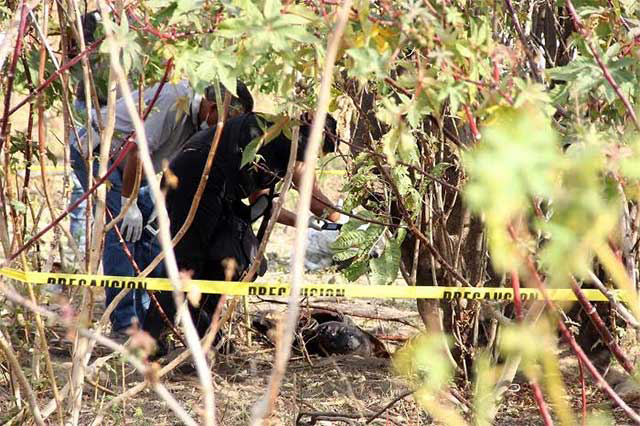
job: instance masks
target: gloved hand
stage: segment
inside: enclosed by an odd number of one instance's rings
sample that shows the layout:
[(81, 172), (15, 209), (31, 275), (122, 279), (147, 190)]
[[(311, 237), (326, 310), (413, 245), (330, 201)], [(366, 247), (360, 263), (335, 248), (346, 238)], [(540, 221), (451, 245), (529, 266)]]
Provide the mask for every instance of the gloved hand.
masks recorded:
[(319, 218), (315, 215), (311, 215), (309, 218), (308, 224), (309, 228), (319, 231), (320, 231), (324, 228), (323, 227), (326, 222), (324, 219)]
[[(135, 242), (139, 240), (141, 236), (143, 226), (143, 216), (137, 205), (137, 198), (131, 204), (125, 214), (120, 229), (125, 240), (129, 242)], [(121, 195), (121, 208), (124, 208), (129, 199)]]

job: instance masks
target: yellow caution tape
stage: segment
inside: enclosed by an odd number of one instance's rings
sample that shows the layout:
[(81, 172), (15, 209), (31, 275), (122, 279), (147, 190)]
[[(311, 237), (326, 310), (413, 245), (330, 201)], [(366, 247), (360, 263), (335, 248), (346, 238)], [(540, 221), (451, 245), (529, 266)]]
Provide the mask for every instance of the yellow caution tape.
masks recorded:
[[(299, 295), (311, 297), (366, 298), (388, 299), (393, 298), (416, 299), (435, 299), (504, 300), (508, 301), (513, 299), (513, 290), (509, 288), (479, 288), (412, 286), (368, 286), (352, 284), (306, 284), (301, 287)], [(68, 286), (141, 289), (146, 290), (173, 290), (172, 284), (168, 278), (146, 278), (77, 274), (32, 272), (26, 272), (13, 269), (0, 269), (0, 275), (25, 283), (42, 284), (54, 284)], [(286, 296), (290, 294), (290, 286), (282, 283), (212, 281), (202, 280), (192, 280), (184, 283), (183, 291), (197, 290), (202, 293), (244, 296)], [(571, 289), (548, 289), (550, 300), (561, 301), (573, 301), (578, 300)], [(522, 288), (520, 292), (521, 300), (542, 300), (542, 294), (536, 289)], [(583, 292), (590, 301), (607, 301), (606, 297), (598, 290), (584, 288)], [(613, 291), (617, 298), (627, 301), (631, 299), (622, 291)]]

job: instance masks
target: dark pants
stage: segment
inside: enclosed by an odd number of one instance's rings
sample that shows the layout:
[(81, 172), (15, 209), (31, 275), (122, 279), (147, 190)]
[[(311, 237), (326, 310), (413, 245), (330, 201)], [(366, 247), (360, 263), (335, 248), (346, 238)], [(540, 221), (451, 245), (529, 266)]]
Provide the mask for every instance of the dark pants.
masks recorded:
[[(197, 307), (188, 302), (189, 312), (200, 337), (203, 337), (213, 320), (213, 316), (221, 296), (217, 294), (203, 294)], [(224, 279), (221, 268), (214, 268), (217, 270), (211, 270), (206, 265), (207, 261), (200, 261), (193, 259), (181, 259), (178, 263), (179, 269), (183, 271), (193, 271), (193, 279), (221, 280)], [(167, 326), (166, 321), (164, 320), (155, 303), (151, 302), (145, 318), (143, 329), (149, 333), (154, 339), (158, 340), (163, 331)], [(173, 324), (177, 310), (172, 292), (168, 291), (155, 291), (153, 293), (157, 299), (168, 320)]]

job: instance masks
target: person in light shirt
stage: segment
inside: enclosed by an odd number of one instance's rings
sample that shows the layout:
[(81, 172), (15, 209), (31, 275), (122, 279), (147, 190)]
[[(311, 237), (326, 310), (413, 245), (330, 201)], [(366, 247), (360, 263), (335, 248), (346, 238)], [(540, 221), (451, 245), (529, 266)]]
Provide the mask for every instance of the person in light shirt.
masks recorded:
[[(207, 87), (203, 94), (195, 92), (186, 81), (165, 84), (144, 124), (149, 152), (156, 172), (161, 172), (164, 164), (168, 164), (181, 149), (187, 140), (198, 131), (215, 124), (218, 119), (213, 86)], [(139, 190), (118, 226), (127, 247), (140, 270), (144, 269), (161, 250), (153, 226), (155, 218), (153, 201), (147, 181), (142, 177)], [(120, 165), (109, 177), (106, 201), (108, 211), (107, 220), (116, 217), (134, 194), (136, 171), (140, 161), (136, 145)], [(100, 134), (94, 109), (92, 113), (92, 126), (88, 129), (79, 129), (80, 140), (72, 139), (70, 151), (72, 167), (84, 190), (88, 190), (88, 172), (86, 159), (88, 155), (99, 156)], [(111, 314), (112, 337), (124, 339), (124, 331), (131, 326), (134, 316), (141, 324), (149, 304), (148, 295), (142, 290), (130, 291)], [(104, 275), (135, 276), (135, 272), (114, 227), (106, 235), (102, 259)], [(133, 122), (122, 97), (115, 104), (115, 129), (110, 152), (114, 153), (123, 145), (125, 136), (134, 130)], [(237, 97), (233, 96), (228, 113), (230, 117), (253, 110), (253, 98), (244, 84), (239, 81), (236, 88)], [(145, 105), (149, 105), (157, 90), (159, 83), (144, 90), (142, 95)], [(106, 306), (119, 294), (120, 289), (106, 289)], [(163, 268), (161, 263), (150, 276), (163, 276)], [(106, 106), (99, 110), (104, 124), (107, 118)], [(98, 161), (94, 161), (94, 175), (97, 175)], [(88, 131), (92, 132), (92, 145), (88, 146), (89, 142)], [(133, 93), (134, 100), (138, 98), (138, 91)]]

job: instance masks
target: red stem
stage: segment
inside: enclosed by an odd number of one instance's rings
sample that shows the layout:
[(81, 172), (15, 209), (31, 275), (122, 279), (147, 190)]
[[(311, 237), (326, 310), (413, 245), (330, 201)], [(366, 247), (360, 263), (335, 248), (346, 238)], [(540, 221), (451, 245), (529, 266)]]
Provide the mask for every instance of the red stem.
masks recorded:
[(512, 286), (514, 293), (514, 304), (517, 321), (522, 321), (523, 317), (522, 310), (520, 295), (520, 286), (519, 277), (517, 272), (515, 269), (511, 271), (511, 276)]
[(106, 181), (111, 174), (123, 160), (133, 147), (133, 140), (128, 140), (123, 146), (120, 153), (112, 165), (107, 171), (105, 175), (98, 179), (93, 186), (71, 205), (60, 215), (15, 252), (9, 257), (8, 262), (13, 261), (17, 256), (28, 248), (41, 237), (55, 226), (71, 212), (76, 208), (103, 183)]
[(582, 426), (586, 426), (587, 416), (587, 407), (586, 390), (586, 386), (584, 372), (581, 360), (578, 361), (579, 371), (579, 377), (581, 385), (581, 390), (582, 412)]
[(10, 107), (16, 68), (17, 66), (17, 62), (21, 54), (24, 34), (26, 25), (28, 9), (24, 0), (22, 3), (22, 11), (18, 34), (14, 51), (7, 77), (7, 87), (5, 93), (6, 93), (4, 101), (4, 110), (0, 135), (0, 150), (1, 150), (8, 135), (9, 123), (8, 119)]
[(85, 50), (68, 62), (67, 62), (59, 69), (55, 72), (45, 81), (41, 84), (25, 98), (10, 110), (9, 110), (7, 115), (5, 111), (5, 116), (3, 120), (3, 124), (8, 121), (8, 117), (11, 115), (25, 104), (32, 98), (36, 96), (50, 85), (54, 81), (61, 76), (63, 72), (64, 72), (76, 64), (85, 56), (93, 51), (101, 44), (105, 37), (103, 37), (87, 47)]
[(500, 77), (498, 63), (494, 58), (492, 62), (493, 68), (493, 76), (494, 84), (498, 85), (500, 80)]
[(472, 114), (468, 105), (466, 104), (462, 106), (464, 110), (468, 121), (469, 121), (470, 129), (473, 135), (475, 140), (478, 141), (481, 137), (480, 133), (478, 130), (477, 125), (475, 119)]
[(608, 68), (598, 53), (595, 47), (588, 38), (589, 34), (585, 27), (583, 26), (571, 0), (566, 0), (566, 6), (567, 10), (571, 16), (576, 31), (583, 36), (589, 50), (603, 73), (605, 80), (608, 82), (624, 105), (627, 112), (632, 119), (637, 129), (640, 130), (640, 122), (638, 119), (634, 109), (627, 97), (623, 94), (621, 89), (617, 82), (616, 82)]
[(591, 302), (588, 299), (573, 277), (570, 282), (572, 289), (583, 308), (589, 317), (592, 323), (600, 335), (603, 342), (609, 350), (628, 373), (633, 376), (635, 373), (635, 369), (632, 363), (627, 357), (617, 343), (609, 330)]
[[(29, 185), (31, 172), (32, 160), (32, 149), (31, 151), (32, 144), (34, 107), (33, 101), (31, 102), (29, 108), (27, 129), (25, 150), (24, 154), (26, 163), (24, 180), (21, 195), (22, 203), (27, 203), (27, 189)], [(23, 56), (22, 61), (28, 88), (33, 89), (33, 82), (31, 77), (27, 60)], [(25, 230), (26, 228), (26, 216), (25, 218)]]
[(147, 21), (142, 21), (134, 12), (130, 6), (127, 11), (129, 16), (142, 27), (137, 30), (143, 30), (163, 40), (169, 40), (174, 41), (176, 38), (174, 34), (165, 34), (158, 30), (154, 27)]
[[(533, 392), (534, 398), (537, 404), (545, 426), (554, 425), (552, 420), (542, 392), (539, 385), (535, 379), (531, 378), (529, 382)], [(512, 287), (514, 291), (514, 305), (516, 313), (516, 318), (518, 322), (522, 322), (523, 318), (521, 301), (520, 296), (520, 286), (519, 277), (517, 272), (514, 268), (511, 272)]]
[[(5, 141), (8, 137), (9, 131), (9, 123), (8, 118), (12, 92), (18, 58), (20, 57), (25, 29), (28, 9), (24, 1), (22, 3), (21, 19), (15, 48), (8, 72), (7, 83), (7, 87), (5, 93), (3, 118), (2, 121), (2, 126), (0, 129), (0, 151), (1, 151)], [(2, 219), (7, 224), (6, 200), (4, 192), (4, 186), (1, 180), (0, 183), (0, 200)]]
[[(162, 319), (165, 323), (172, 331), (176, 338), (186, 347), (189, 347), (176, 328), (174, 324), (170, 321), (156, 297), (153, 291), (148, 291), (148, 295), (158, 310)], [(133, 257), (125, 241), (117, 224), (113, 228), (119, 238), (119, 242), (123, 250), (134, 270), (136, 275), (140, 276), (141, 272), (137, 263)], [(108, 220), (113, 220), (113, 216), (107, 207), (106, 211), (110, 219)]]
[(553, 426), (553, 421), (550, 414), (545, 402), (544, 397), (541, 390), (539, 385), (533, 378), (530, 382), (533, 392), (535, 399), (544, 422), (545, 426)]

